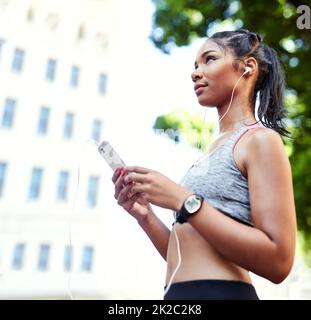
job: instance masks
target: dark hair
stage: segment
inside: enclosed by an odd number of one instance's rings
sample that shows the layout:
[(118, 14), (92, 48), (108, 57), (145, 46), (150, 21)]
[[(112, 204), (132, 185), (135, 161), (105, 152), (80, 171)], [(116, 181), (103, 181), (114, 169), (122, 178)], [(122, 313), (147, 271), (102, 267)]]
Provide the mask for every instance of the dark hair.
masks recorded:
[(264, 126), (272, 129), (284, 136), (290, 137), (290, 133), (286, 129), (286, 125), (282, 120), (286, 117), (287, 113), (284, 107), (284, 96), (285, 82), (284, 73), (275, 50), (267, 45), (263, 44), (261, 36), (258, 34), (245, 29), (241, 29), (234, 31), (230, 31), (218, 32), (212, 35), (209, 39), (213, 40), (220, 46), (225, 49), (230, 48), (238, 60), (239, 60), (245, 57), (254, 57), (258, 63), (259, 69), (259, 75), (255, 87), (254, 94), (252, 98), (255, 105), (257, 94), (259, 92), (260, 103), (258, 109), (258, 116), (259, 120)]

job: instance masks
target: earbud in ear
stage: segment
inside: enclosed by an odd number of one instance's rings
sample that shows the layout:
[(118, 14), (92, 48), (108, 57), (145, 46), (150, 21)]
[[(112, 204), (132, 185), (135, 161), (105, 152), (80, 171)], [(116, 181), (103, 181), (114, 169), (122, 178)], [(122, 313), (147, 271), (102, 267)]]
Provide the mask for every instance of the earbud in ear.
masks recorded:
[(243, 75), (244, 75), (252, 70), (251, 69), (251, 68), (246, 66), (245, 68), (244, 66), (244, 71)]

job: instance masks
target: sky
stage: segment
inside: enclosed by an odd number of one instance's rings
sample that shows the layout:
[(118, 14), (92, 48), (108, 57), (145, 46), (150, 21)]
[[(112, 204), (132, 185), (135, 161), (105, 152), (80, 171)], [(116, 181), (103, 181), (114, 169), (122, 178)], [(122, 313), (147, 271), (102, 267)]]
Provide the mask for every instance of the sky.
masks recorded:
[[(192, 113), (200, 113), (204, 118), (204, 108), (198, 104), (193, 88), (191, 76), (197, 51), (199, 47), (204, 41), (204, 39), (199, 39), (190, 46), (173, 49), (170, 55), (163, 54), (160, 50), (156, 48), (148, 38), (152, 29), (152, 15), (154, 11), (154, 6), (151, 1), (141, 0), (131, 1), (119, 0), (118, 5), (118, 11), (124, 24), (120, 26), (120, 36), (117, 40), (121, 58), (118, 64), (119, 70), (116, 70), (126, 87), (124, 92), (122, 87), (122, 96), (126, 97), (126, 101), (119, 101), (125, 104), (122, 110), (122, 118), (132, 120), (130, 125), (133, 130), (133, 122), (142, 129), (143, 128), (151, 127), (157, 117), (161, 114), (167, 113), (176, 108), (183, 108)], [(209, 119), (216, 119), (216, 112), (213, 110), (207, 113)], [(143, 116), (143, 121), (135, 121), (141, 117), (139, 116)], [(128, 122), (123, 125), (127, 126)]]

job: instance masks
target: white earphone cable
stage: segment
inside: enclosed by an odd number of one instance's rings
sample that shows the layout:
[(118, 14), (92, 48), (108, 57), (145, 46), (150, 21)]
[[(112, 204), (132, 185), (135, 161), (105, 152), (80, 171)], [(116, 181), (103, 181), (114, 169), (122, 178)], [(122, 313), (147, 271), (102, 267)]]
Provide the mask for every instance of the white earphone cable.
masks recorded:
[(177, 247), (178, 261), (177, 265), (166, 287), (164, 292), (164, 296), (166, 295), (170, 288), (173, 280), (175, 277), (175, 276), (179, 269), (182, 262), (182, 260), (180, 248), (180, 244), (176, 229), (175, 224), (177, 223), (174, 223), (173, 227), (173, 231), (175, 236), (176, 242)]
[(246, 72), (246, 70), (239, 78), (236, 83), (233, 89), (231, 94), (231, 98), (227, 109), (225, 113), (221, 117), (218, 121), (220, 122), (226, 115), (228, 112), (230, 108), (232, 103), (235, 90), (239, 82)]
[[(73, 257), (73, 246), (71, 234), (71, 222), (70, 215), (73, 214), (75, 209), (77, 197), (79, 189), (80, 181), (80, 164), (82, 155), (85, 149), (87, 143), (91, 142), (95, 143), (96, 146), (98, 146), (98, 142), (96, 140), (92, 139), (87, 139), (80, 152), (79, 158), (78, 158), (77, 179), (77, 185), (72, 206), (71, 213), (68, 217), (67, 221), (68, 229), (69, 244), (70, 258), (72, 261)], [(74, 301), (74, 297), (70, 287), (71, 286), (72, 266), (69, 271), (67, 287), (68, 294), (70, 299)]]

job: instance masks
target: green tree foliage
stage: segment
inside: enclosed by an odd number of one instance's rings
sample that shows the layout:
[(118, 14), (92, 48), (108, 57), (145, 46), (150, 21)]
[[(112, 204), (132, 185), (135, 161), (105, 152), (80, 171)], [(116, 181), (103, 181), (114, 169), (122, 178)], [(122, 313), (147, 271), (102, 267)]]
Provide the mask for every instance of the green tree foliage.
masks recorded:
[[(304, 240), (304, 248), (308, 262), (311, 264), (311, 177), (310, 173), (311, 153), (311, 30), (306, 28), (300, 30), (297, 25), (297, 20), (302, 13), (296, 11), (299, 5), (307, 5), (311, 8), (311, 1), (277, 0), (266, 1), (232, 0), (211, 0), (207, 1), (193, 0), (153, 0), (156, 8), (153, 23), (153, 29), (150, 37), (154, 44), (165, 53), (169, 53), (172, 47), (188, 45), (194, 38), (205, 38), (216, 23), (230, 20), (237, 28), (241, 27), (258, 32), (263, 36), (265, 42), (277, 50), (286, 73), (288, 95), (286, 100), (291, 120), (289, 124), (292, 134), (292, 140), (285, 139), (290, 155), (290, 159), (292, 167), (298, 225)], [(306, 27), (310, 22), (305, 20)]]
[(208, 121), (204, 123), (201, 118), (200, 114), (191, 115), (187, 112), (181, 109), (176, 109), (167, 114), (158, 116), (155, 122), (153, 127), (157, 133), (162, 133), (167, 135), (171, 139), (178, 143), (183, 140), (187, 141), (191, 145), (202, 150), (205, 150), (206, 146), (211, 142), (212, 134), (215, 128), (215, 123)]

